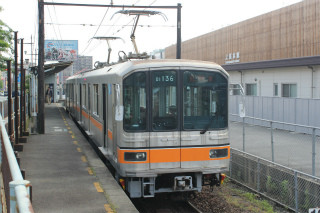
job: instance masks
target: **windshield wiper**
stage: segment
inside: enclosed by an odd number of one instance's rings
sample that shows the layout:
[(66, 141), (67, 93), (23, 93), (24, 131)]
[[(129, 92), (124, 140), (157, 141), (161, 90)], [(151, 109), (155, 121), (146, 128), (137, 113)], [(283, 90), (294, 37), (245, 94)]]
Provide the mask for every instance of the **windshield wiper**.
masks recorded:
[(213, 115), (212, 117), (211, 115), (211, 119), (207, 126), (204, 130), (200, 131), (200, 134), (205, 134), (213, 123), (214, 119)]

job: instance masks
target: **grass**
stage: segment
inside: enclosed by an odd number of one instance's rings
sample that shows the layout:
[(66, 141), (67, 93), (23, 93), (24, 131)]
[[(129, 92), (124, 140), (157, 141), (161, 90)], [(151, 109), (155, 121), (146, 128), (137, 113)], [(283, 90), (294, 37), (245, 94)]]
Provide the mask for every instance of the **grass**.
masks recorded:
[(259, 213), (263, 212), (268, 213), (272, 213), (274, 212), (273, 207), (267, 200), (262, 199), (259, 195), (252, 193), (246, 191), (238, 188), (239, 187), (234, 187), (233, 188), (234, 184), (230, 184), (230, 182), (228, 179), (225, 184), (222, 187), (226, 188), (220, 192), (222, 197), (223, 196), (226, 200), (227, 202), (235, 207), (240, 209), (246, 212), (255, 212)]

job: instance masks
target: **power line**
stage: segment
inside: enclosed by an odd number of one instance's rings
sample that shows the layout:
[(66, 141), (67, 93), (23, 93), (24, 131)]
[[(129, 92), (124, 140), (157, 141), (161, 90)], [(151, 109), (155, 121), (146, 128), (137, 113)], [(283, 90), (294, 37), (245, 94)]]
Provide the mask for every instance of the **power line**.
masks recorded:
[[(52, 25), (69, 26), (76, 26), (91, 27), (95, 27), (100, 25), (94, 24), (84, 23), (83, 24), (71, 23), (62, 24), (58, 23), (52, 23), (48, 22), (44, 24), (47, 25)], [(145, 25), (141, 24), (136, 26), (141, 27), (168, 27), (168, 28), (172, 27), (176, 27), (176, 25)], [(101, 24), (100, 27), (121, 27), (125, 25), (123, 25), (106, 24), (102, 25)], [(133, 25), (127, 25), (125, 26), (131, 27), (135, 25)]]
[[(92, 41), (92, 37), (89, 41), (89, 42), (84, 51), (83, 50), (81, 54), (83, 54), (87, 49), (91, 43)], [(114, 22), (115, 23), (111, 26), (110, 26), (109, 30), (105, 33), (107, 33), (111, 30), (112, 26), (113, 28), (115, 24), (119, 21), (120, 17)], [(95, 49), (97, 45), (96, 44), (94, 48), (91, 48), (91, 49), (89, 52), (93, 51), (91, 50), (93, 49)], [(133, 5), (137, 4), (140, 0), (137, 0)], [(113, 4), (112, 0), (111, 1), (111, 5), (113, 5)], [(109, 8), (109, 6), (107, 11), (108, 13)], [(101, 26), (102, 22), (102, 20), (100, 23)], [(103, 18), (104, 20), (105, 15)], [(94, 34), (93, 38), (95, 36)], [(100, 29), (100, 26), (99, 27)]]
[[(54, 24), (53, 27), (54, 33), (56, 37), (56, 40), (59, 40), (58, 36), (55, 29)], [(48, 10), (49, 16), (51, 20), (52, 21), (53, 21), (49, 7), (46, 9)], [(58, 44), (60, 48), (61, 46), (60, 41)]]
[[(54, 13), (56, 17), (57, 23), (58, 21), (59, 23), (58, 18), (56, 11), (55, 6), (53, 6), (54, 10)], [(62, 39), (62, 38), (59, 26), (58, 24), (58, 29), (60, 37), (61, 41)], [(53, 0), (52, 1), (53, 3)]]
[(91, 44), (93, 36), (94, 37), (95, 37), (97, 33), (101, 26), (101, 25), (105, 18), (109, 10), (109, 8), (108, 8), (103, 17), (102, 20), (101, 20), (99, 25), (96, 31), (92, 37), (92, 38), (89, 39), (88, 43), (86, 47), (82, 52), (81, 54), (82, 54), (86, 51), (90, 44)]

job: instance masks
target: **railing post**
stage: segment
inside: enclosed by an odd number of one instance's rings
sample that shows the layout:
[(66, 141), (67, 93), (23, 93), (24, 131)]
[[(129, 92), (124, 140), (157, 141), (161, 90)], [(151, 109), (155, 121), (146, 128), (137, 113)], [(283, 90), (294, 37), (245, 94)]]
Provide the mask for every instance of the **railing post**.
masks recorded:
[(243, 152), (245, 152), (245, 117), (243, 117), (243, 122), (242, 120), (243, 124)]
[(274, 144), (273, 129), (273, 123), (274, 122), (270, 121), (271, 131), (271, 144), (272, 158), (272, 162), (274, 162)]
[(313, 127), (312, 134), (312, 175), (315, 176), (315, 157), (316, 153), (315, 149), (316, 137), (315, 133), (316, 129), (314, 128)]
[(14, 182), (15, 181), (11, 181), (9, 184), (10, 192), (9, 190), (10, 204), (10, 213), (14, 213), (17, 212), (17, 206), (16, 202), (17, 198), (16, 200), (15, 187), (16, 186)]
[(299, 213), (297, 212), (299, 212), (298, 209), (299, 211), (298, 202), (298, 184), (297, 175), (297, 171), (294, 171), (294, 182), (295, 198), (295, 212)]
[(230, 174), (230, 178), (232, 178), (232, 151), (230, 148), (230, 157), (229, 166)]
[[(0, 171), (2, 171), (2, 147), (3, 139), (2, 135), (1, 126), (0, 127)], [(0, 122), (4, 122), (2, 121), (0, 121)], [(3, 202), (0, 202), (0, 204), (1, 203)], [(1, 207), (1, 204), (0, 205)]]
[(260, 159), (258, 159), (257, 170), (257, 191), (260, 192)]
[[(24, 207), (24, 208), (28, 207), (28, 205), (31, 205), (29, 197), (30, 197), (30, 181), (26, 180), (15, 180), (17, 181), (12, 181), (9, 183), (10, 191), (10, 213), (21, 212), (30, 212), (31, 209), (27, 208), (28, 209), (20, 209)], [(24, 204), (27, 203), (29, 204), (27, 205), (21, 205), (19, 204)], [(20, 193), (20, 196), (18, 200), (17, 197), (18, 196), (19, 196)], [(24, 190), (25, 188), (26, 190), (26, 191)]]

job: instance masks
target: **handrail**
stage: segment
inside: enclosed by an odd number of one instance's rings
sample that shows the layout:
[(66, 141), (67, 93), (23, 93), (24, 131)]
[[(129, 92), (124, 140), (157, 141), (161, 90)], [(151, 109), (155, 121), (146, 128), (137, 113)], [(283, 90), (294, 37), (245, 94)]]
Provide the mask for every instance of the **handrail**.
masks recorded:
[(9, 164), (9, 166), (12, 178), (14, 181), (17, 180), (23, 180), (22, 174), (21, 174), (19, 166), (16, 158), (14, 154), (14, 152), (5, 127), (3, 123), (2, 117), (0, 114), (0, 120), (1, 132), (3, 140), (5, 152), (6, 152)]
[(26, 213), (30, 213), (34, 212), (31, 203), (30, 199), (29, 199), (27, 186), (30, 186), (30, 182), (23, 179), (21, 172), (10, 141), (4, 124), (2, 118), (1, 113), (0, 115), (0, 127), (3, 141), (4, 149), (6, 153), (11, 174), (12, 180), (9, 185), (10, 185), (10, 198), (6, 198), (6, 199), (10, 199), (10, 212), (16, 212), (16, 206), (11, 206), (11, 197), (15, 197), (12, 195), (15, 195), (16, 199), (16, 204), (18, 208), (18, 212)]
[[(268, 122), (276, 124), (281, 124), (291, 126), (302, 127), (302, 128), (319, 129), (320, 131), (320, 128), (319, 127), (311, 126), (304, 125), (291, 123), (284, 122), (272, 120), (265, 119), (253, 117), (247, 116), (243, 117), (245, 118), (252, 119), (265, 122)], [(240, 115), (236, 114), (229, 113), (229, 115), (234, 116), (238, 116)]]

